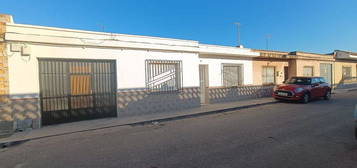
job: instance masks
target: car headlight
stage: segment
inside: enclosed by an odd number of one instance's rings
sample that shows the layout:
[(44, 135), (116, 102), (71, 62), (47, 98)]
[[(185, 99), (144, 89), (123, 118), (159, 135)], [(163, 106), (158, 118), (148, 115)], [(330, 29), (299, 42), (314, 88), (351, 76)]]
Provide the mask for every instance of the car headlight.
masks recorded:
[(297, 93), (301, 92), (305, 89), (301, 88), (295, 88), (294, 92)]

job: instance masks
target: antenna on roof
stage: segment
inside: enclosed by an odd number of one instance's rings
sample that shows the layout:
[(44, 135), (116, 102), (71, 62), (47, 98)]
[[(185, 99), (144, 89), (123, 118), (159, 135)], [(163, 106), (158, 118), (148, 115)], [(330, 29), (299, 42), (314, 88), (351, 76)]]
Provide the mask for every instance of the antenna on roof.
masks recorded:
[(242, 44), (241, 46), (240, 37), (240, 28), (241, 24), (238, 22), (233, 23), (236, 25), (237, 25), (237, 47), (243, 48)]

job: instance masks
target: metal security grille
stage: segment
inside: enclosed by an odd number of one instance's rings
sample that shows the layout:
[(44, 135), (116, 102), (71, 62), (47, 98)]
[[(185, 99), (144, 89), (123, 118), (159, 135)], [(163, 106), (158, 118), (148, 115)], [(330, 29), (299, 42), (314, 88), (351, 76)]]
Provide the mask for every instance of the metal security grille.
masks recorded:
[(115, 61), (101, 60), (73, 60), (51, 59), (39, 59), (40, 89), (41, 108), (42, 118), (42, 125), (47, 125), (85, 120), (106, 117), (116, 117), (117, 113), (116, 100), (116, 68)]
[(326, 81), (327, 82), (330, 84), (332, 84), (332, 64), (321, 63), (320, 66), (320, 75), (322, 78), (323, 76)]
[(343, 66), (342, 69), (342, 79), (346, 79), (352, 77), (352, 67), (347, 67)]
[(182, 69), (182, 62), (180, 61), (164, 60), (146, 60), (146, 86), (149, 90), (154, 91), (174, 91), (178, 90), (182, 88), (182, 77), (181, 73)]
[(265, 84), (275, 84), (275, 67), (269, 66), (264, 66), (262, 69), (262, 83)]
[(223, 85), (227, 87), (238, 86), (243, 84), (243, 65), (239, 64), (225, 64), (221, 65), (223, 66), (222, 70), (223, 74)]
[(304, 66), (303, 69), (303, 76), (310, 77), (314, 76), (313, 67), (314, 66)]

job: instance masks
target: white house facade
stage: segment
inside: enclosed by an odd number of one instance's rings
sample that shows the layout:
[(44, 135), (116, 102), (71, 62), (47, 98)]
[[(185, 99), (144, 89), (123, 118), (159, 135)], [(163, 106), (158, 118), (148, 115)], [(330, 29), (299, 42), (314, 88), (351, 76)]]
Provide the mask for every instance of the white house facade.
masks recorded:
[(18, 24), (7, 21), (3, 25), (4, 30), (1, 42), (3, 46), (2, 57), (7, 61), (2, 64), (6, 69), (7, 76), (3, 81), (6, 85), (7, 93), (1, 95), (8, 97), (1, 105), (0, 122), (12, 123), (14, 129), (37, 128), (46, 125), (107, 117), (123, 117), (175, 111), (198, 107), (202, 104), (237, 100), (255, 97), (262, 87), (252, 86), (253, 81), (252, 58), (260, 54), (244, 48), (208, 45), (202, 44), (196, 41), (96, 32)]

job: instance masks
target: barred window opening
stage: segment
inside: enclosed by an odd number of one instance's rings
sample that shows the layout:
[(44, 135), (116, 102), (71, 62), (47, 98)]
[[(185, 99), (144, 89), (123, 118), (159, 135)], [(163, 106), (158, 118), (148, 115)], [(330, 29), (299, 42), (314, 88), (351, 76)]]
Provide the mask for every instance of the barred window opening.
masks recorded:
[(275, 84), (275, 67), (268, 66), (264, 66), (262, 70), (262, 83), (265, 85), (271, 84)]
[(352, 77), (352, 67), (348, 67), (344, 66), (342, 68), (342, 79), (347, 79)]
[(303, 76), (310, 77), (314, 76), (313, 67), (314, 66), (304, 66), (303, 69)]
[(239, 64), (224, 64), (222, 65), (223, 67), (222, 71), (223, 75), (223, 86), (228, 87), (240, 86), (243, 85), (243, 65)]
[(181, 76), (182, 68), (182, 61), (162, 60), (146, 60), (146, 87), (151, 91), (176, 91), (182, 89), (182, 74)]

